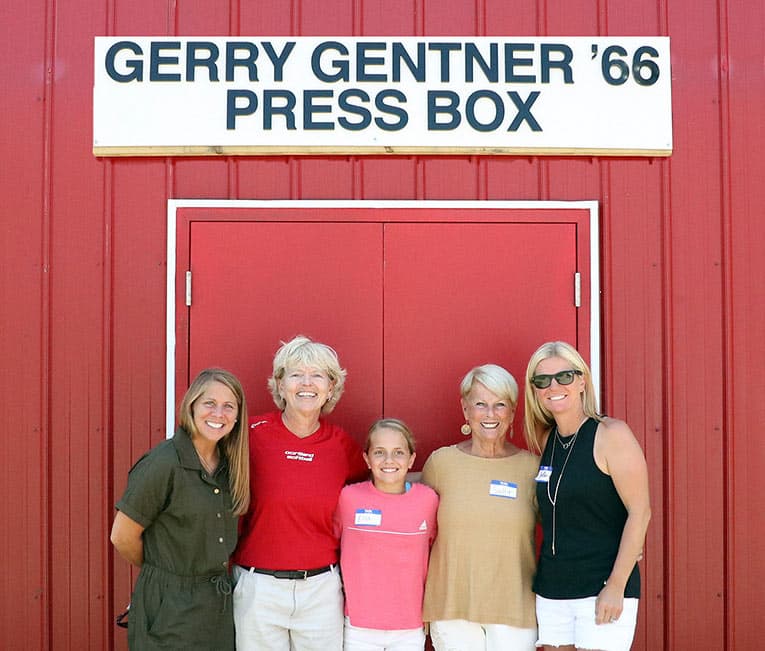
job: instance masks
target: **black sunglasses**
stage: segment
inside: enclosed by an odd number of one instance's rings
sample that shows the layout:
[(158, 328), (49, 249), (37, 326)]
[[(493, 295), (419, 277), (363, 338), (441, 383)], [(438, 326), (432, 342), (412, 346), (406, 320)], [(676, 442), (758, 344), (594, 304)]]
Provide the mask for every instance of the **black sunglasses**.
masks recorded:
[(548, 388), (551, 384), (553, 377), (559, 385), (569, 385), (573, 382), (576, 375), (582, 376), (582, 371), (578, 370), (565, 370), (554, 374), (541, 374), (532, 376), (530, 380), (531, 382), (536, 388), (541, 389)]

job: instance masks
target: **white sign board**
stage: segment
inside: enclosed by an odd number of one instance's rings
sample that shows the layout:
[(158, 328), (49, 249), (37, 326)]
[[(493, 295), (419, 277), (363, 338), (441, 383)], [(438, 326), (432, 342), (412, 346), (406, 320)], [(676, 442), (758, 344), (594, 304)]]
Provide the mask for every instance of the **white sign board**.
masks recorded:
[(666, 156), (672, 152), (671, 87), (669, 37), (95, 37), (95, 55), (93, 152), (99, 156), (140, 155), (242, 155), (306, 153), (436, 153), (629, 155)]

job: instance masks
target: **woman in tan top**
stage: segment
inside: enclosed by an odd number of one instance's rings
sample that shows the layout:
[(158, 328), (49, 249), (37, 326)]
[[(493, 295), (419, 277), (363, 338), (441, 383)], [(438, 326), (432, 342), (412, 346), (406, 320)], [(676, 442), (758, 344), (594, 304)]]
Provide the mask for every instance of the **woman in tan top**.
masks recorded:
[(534, 480), (538, 469), (539, 458), (509, 442), (518, 396), (517, 383), (509, 372), (499, 366), (489, 364), (473, 368), (461, 382), (461, 403), (466, 422), (461, 432), (469, 438), (457, 444), (435, 450), (424, 465), (422, 480), (439, 494), (438, 533), (431, 554), (424, 601), (424, 620), (430, 622), (431, 637), (436, 651), (462, 650), (489, 651), (534, 651), (536, 638), (535, 599), (531, 588), (535, 569), (535, 527), (537, 516)]

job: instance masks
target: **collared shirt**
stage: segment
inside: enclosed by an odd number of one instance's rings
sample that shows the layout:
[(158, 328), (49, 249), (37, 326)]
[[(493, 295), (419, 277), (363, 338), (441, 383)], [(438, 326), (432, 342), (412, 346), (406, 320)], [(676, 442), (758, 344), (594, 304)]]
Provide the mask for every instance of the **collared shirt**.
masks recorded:
[(116, 507), (126, 515), (143, 526), (144, 562), (168, 572), (185, 577), (211, 575), (226, 572), (229, 557), (236, 546), (238, 518), (233, 515), (227, 462), (223, 456), (214, 476), (210, 476), (202, 467), (192, 442), (186, 432), (179, 428), (172, 439), (161, 443), (139, 459), (130, 471), (126, 490)]
[(318, 430), (309, 436), (300, 439), (286, 428), (278, 411), (253, 418), (250, 423), (250, 471), (252, 500), (249, 512), (243, 517), (241, 539), (233, 559), (238, 565), (277, 570), (292, 570), (311, 569), (337, 563), (339, 542), (333, 527), (333, 518), (341, 488), (347, 483), (366, 478), (368, 471), (359, 445), (339, 426), (321, 420)]

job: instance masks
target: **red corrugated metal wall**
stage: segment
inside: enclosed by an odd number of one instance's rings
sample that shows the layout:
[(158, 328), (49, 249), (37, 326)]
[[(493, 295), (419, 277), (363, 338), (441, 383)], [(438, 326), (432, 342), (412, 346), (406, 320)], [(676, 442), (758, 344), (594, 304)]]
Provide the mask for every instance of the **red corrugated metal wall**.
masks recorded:
[[(133, 459), (164, 435), (165, 208), (167, 198), (347, 199), (598, 199), (601, 209), (605, 408), (626, 419), (641, 438), (650, 466), (654, 513), (646, 546), (644, 595), (635, 649), (758, 649), (760, 624), (755, 614), (765, 576), (762, 552), (765, 449), (757, 435), (765, 421), (763, 256), (765, 185), (765, 5), (756, 2), (669, 0), (639, 3), (626, 0), (521, 2), (517, 0), (344, 0), (218, 3), (195, 0), (75, 0), (5, 6), (0, 61), (2, 129), (0, 296), (2, 319), (0, 394), (7, 405), (2, 452), (3, 523), (1, 536), (0, 647), (7, 649), (124, 649), (124, 635), (111, 621), (128, 596), (131, 578), (124, 562), (114, 558), (107, 542), (113, 503)], [(668, 35), (672, 38), (674, 153), (670, 159), (431, 157), (305, 157), (236, 159), (96, 160), (90, 153), (93, 36), (130, 35)]]

